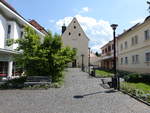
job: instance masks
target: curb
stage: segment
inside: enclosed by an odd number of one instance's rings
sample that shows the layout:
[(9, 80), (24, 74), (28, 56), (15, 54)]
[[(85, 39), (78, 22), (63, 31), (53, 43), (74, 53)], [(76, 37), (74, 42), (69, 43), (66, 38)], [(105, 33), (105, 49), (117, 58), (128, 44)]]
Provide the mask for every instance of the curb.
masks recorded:
[(150, 103), (147, 102), (141, 99), (137, 98), (137, 97), (130, 94), (122, 90), (119, 91), (121, 92), (128, 95), (133, 98), (140, 102), (141, 102), (147, 105), (148, 106), (150, 106)]

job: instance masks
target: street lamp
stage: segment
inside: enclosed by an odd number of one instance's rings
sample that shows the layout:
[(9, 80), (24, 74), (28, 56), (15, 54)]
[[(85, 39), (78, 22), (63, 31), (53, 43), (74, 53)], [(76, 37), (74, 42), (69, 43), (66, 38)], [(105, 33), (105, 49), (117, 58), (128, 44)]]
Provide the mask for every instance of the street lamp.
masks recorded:
[(84, 71), (84, 54), (81, 55), (82, 59), (82, 71)]
[(89, 70), (89, 76), (90, 74), (90, 48), (88, 48), (89, 50), (89, 58), (88, 62)]
[(116, 40), (115, 31), (118, 25), (116, 24), (112, 24), (111, 26), (113, 30), (113, 39), (114, 37), (113, 42), (114, 46), (113, 44), (114, 49), (114, 53), (113, 64), (114, 74), (114, 78), (113, 83), (115, 80), (115, 88), (114, 86), (115, 90), (117, 87), (118, 91), (120, 89), (119, 84), (120, 84), (119, 81), (119, 77), (117, 76), (116, 63)]

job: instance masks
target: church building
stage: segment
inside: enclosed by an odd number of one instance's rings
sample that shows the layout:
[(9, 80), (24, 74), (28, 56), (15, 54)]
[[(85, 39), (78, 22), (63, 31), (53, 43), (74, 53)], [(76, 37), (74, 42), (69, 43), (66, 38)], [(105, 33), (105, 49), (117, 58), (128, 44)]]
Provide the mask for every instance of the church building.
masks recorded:
[(76, 58), (73, 62), (69, 64), (69, 67), (82, 67), (86, 68), (88, 65), (88, 58), (89, 54), (88, 49), (88, 44), (89, 40), (85, 33), (81, 27), (79, 23), (76, 18), (73, 18), (73, 20), (71, 22), (68, 26), (67, 28), (64, 24), (62, 27), (62, 39), (64, 46), (68, 46), (72, 48), (77, 50), (77, 53)]

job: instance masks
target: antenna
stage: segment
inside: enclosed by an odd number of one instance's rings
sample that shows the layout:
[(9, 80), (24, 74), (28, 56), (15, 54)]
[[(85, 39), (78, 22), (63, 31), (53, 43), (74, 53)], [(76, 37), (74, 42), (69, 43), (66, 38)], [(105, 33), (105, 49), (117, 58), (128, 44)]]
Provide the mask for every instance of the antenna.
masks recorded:
[(150, 2), (148, 0), (147, 3), (149, 5), (148, 9), (147, 9), (150, 14)]

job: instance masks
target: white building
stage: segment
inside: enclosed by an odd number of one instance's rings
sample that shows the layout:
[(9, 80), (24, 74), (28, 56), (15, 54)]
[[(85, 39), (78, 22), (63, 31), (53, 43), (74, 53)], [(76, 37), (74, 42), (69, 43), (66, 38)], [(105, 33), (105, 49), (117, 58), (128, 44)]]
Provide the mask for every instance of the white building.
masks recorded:
[(33, 26), (27, 21), (13, 8), (4, 0), (1, 0), (0, 3), (0, 76), (3, 76), (13, 78), (11, 77), (15, 76), (15, 69), (13, 65), (14, 65), (12, 58), (13, 54), (17, 54), (18, 52), (17, 53), (14, 49), (18, 48), (17, 47), (16, 43), (9, 47), (6, 44), (6, 40), (9, 39), (17, 39), (22, 37), (23, 35), (23, 25), (25, 25), (25, 24), (33, 28), (40, 36), (40, 37), (44, 37), (44, 33), (43, 33), (39, 30)]
[(77, 50), (77, 55), (75, 60), (73, 60), (75, 61), (71, 63), (70, 62), (69, 67), (82, 67), (82, 65), (85, 67), (89, 66), (88, 65), (88, 58), (89, 54), (88, 49), (88, 44), (89, 40), (85, 33), (81, 27), (79, 23), (76, 18), (73, 18), (73, 19), (69, 25), (67, 26), (69, 27), (63, 26), (62, 27), (62, 39), (64, 46), (71, 46), (69, 47), (73, 48)]

